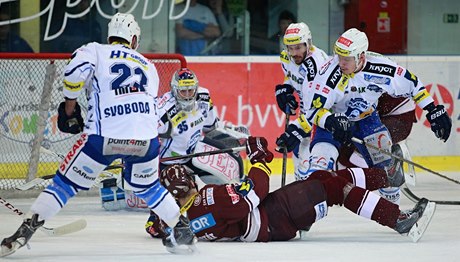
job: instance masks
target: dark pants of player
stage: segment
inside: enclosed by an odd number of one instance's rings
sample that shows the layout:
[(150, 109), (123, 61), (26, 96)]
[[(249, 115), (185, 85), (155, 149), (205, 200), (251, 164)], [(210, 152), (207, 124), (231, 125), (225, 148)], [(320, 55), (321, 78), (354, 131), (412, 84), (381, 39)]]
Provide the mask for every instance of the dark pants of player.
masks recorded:
[(279, 189), (267, 196), (260, 205), (261, 211), (265, 210), (269, 223), (270, 236), (268, 241), (283, 241), (291, 239), (295, 237), (298, 230), (307, 228), (327, 214), (326, 195), (326, 191), (321, 181), (317, 180), (307, 180), (303, 181), (297, 181)]

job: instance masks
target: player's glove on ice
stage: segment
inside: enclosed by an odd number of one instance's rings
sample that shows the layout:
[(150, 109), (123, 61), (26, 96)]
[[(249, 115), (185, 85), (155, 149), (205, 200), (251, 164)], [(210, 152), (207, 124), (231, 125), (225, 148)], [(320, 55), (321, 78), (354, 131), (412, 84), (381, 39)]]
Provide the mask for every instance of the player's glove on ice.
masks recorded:
[(246, 144), (246, 151), (247, 155), (250, 160), (251, 164), (254, 164), (258, 162), (266, 163), (270, 163), (273, 159), (273, 153), (269, 151), (267, 147), (269, 145), (268, 144), (267, 140), (263, 137), (253, 137), (251, 136), (247, 139)]
[(336, 140), (346, 145), (351, 143), (352, 134), (351, 129), (351, 124), (346, 116), (340, 115), (334, 115), (334, 114), (327, 117), (325, 123), (325, 129), (330, 132), (331, 132), (335, 140)]
[(281, 136), (277, 138), (276, 143), (279, 148), (275, 150), (279, 152), (284, 152), (284, 148), (286, 148), (288, 152), (290, 152), (295, 149), (296, 146), (298, 146), (303, 138), (307, 137), (307, 133), (302, 129), (293, 124), (290, 124), (286, 130)]
[(171, 229), (170, 227), (166, 228), (166, 234), (162, 241), (163, 245), (170, 248), (179, 246), (180, 245), (192, 245), (196, 243), (197, 239), (195, 235), (192, 231), (190, 227), (190, 222), (188, 218), (182, 215), (181, 215), (178, 222), (175, 227)]
[(163, 238), (167, 235), (165, 230), (167, 226), (153, 211), (150, 211), (150, 216), (147, 221), (145, 225), (146, 232), (155, 238)]
[(83, 131), (84, 126), (84, 122), (83, 119), (81, 115), (81, 109), (78, 103), (76, 103), (74, 111), (71, 116), (67, 116), (66, 112), (65, 111), (65, 102), (61, 102), (58, 108), (58, 128), (61, 132), (73, 134), (77, 134)]
[(431, 130), (435, 133), (436, 137), (445, 142), (446, 142), (450, 135), (452, 126), (452, 121), (448, 114), (443, 105), (433, 106), (435, 104), (431, 103), (424, 108), (424, 109), (428, 111), (426, 115), (427, 120), (429, 121), (431, 126)]
[(279, 107), (284, 113), (292, 115), (295, 115), (298, 104), (294, 95), (293, 96), (294, 90), (294, 89), (291, 85), (287, 84), (283, 84), (281, 85), (277, 85), (275, 89), (275, 92), (277, 103)]

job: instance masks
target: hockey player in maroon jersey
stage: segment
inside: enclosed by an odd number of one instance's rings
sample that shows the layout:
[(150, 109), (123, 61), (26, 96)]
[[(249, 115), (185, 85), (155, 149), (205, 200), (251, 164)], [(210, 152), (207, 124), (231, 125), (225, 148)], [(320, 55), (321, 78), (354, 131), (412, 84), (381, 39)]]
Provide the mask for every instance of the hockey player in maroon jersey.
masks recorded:
[[(220, 241), (230, 240), (263, 242), (270, 241), (284, 241), (294, 238), (298, 230), (305, 229), (327, 215), (328, 207), (341, 204), (354, 213), (388, 227), (403, 235), (415, 231), (419, 232), (413, 239), (417, 241), (428, 225), (430, 219), (434, 212), (435, 204), (423, 198), (411, 211), (401, 211), (398, 206), (370, 191), (381, 187), (402, 183), (402, 171), (398, 170), (397, 180), (388, 181), (387, 174), (383, 169), (375, 168), (364, 169), (356, 168), (341, 170), (334, 173), (327, 171), (316, 171), (307, 180), (294, 182), (269, 194), (269, 178), (271, 171), (267, 164), (272, 161), (273, 155), (267, 148), (267, 140), (259, 137), (249, 137), (245, 147), (252, 165), (247, 177), (241, 184), (213, 185), (209, 184), (198, 190), (196, 184), (186, 168), (180, 165), (174, 165), (162, 171), (160, 181), (177, 199), (181, 207), (181, 211), (187, 213), (193, 231), (201, 240)], [(153, 213), (146, 225), (146, 231), (154, 237), (162, 237), (166, 226)]]

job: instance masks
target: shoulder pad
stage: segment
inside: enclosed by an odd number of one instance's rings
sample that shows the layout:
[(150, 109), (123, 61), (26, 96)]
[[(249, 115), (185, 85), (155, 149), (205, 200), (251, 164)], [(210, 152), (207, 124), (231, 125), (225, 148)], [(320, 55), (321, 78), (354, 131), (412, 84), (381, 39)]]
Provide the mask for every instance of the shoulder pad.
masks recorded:
[(283, 50), (280, 54), (280, 61), (284, 63), (290, 63), (289, 55), (287, 51), (285, 50)]
[(198, 92), (197, 97), (197, 101), (209, 102), (210, 100), (210, 94), (208, 90), (204, 88), (202, 88), (200, 87), (197, 92)]

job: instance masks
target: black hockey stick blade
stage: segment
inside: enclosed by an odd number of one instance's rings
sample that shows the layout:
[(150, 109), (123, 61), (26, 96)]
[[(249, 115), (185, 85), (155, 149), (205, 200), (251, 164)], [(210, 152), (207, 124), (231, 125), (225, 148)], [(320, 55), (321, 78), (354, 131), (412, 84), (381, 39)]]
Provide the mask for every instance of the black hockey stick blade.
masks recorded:
[(454, 179), (446, 176), (438, 172), (434, 171), (419, 164), (399, 156), (395, 155), (388, 151), (380, 148), (371, 144), (367, 143), (362, 140), (358, 138), (352, 137), (352, 141), (381, 152), (393, 158), (395, 158), (409, 164), (429, 172), (433, 174), (438, 176), (455, 183), (460, 185), (460, 181)]
[[(421, 197), (419, 197), (408, 188), (406, 184), (404, 184), (401, 186), (401, 190), (404, 195), (410, 200), (415, 203), (417, 203), (419, 200), (420, 202)], [(430, 200), (430, 201), (440, 205), (460, 205), (460, 201), (455, 201), (437, 200)]]

